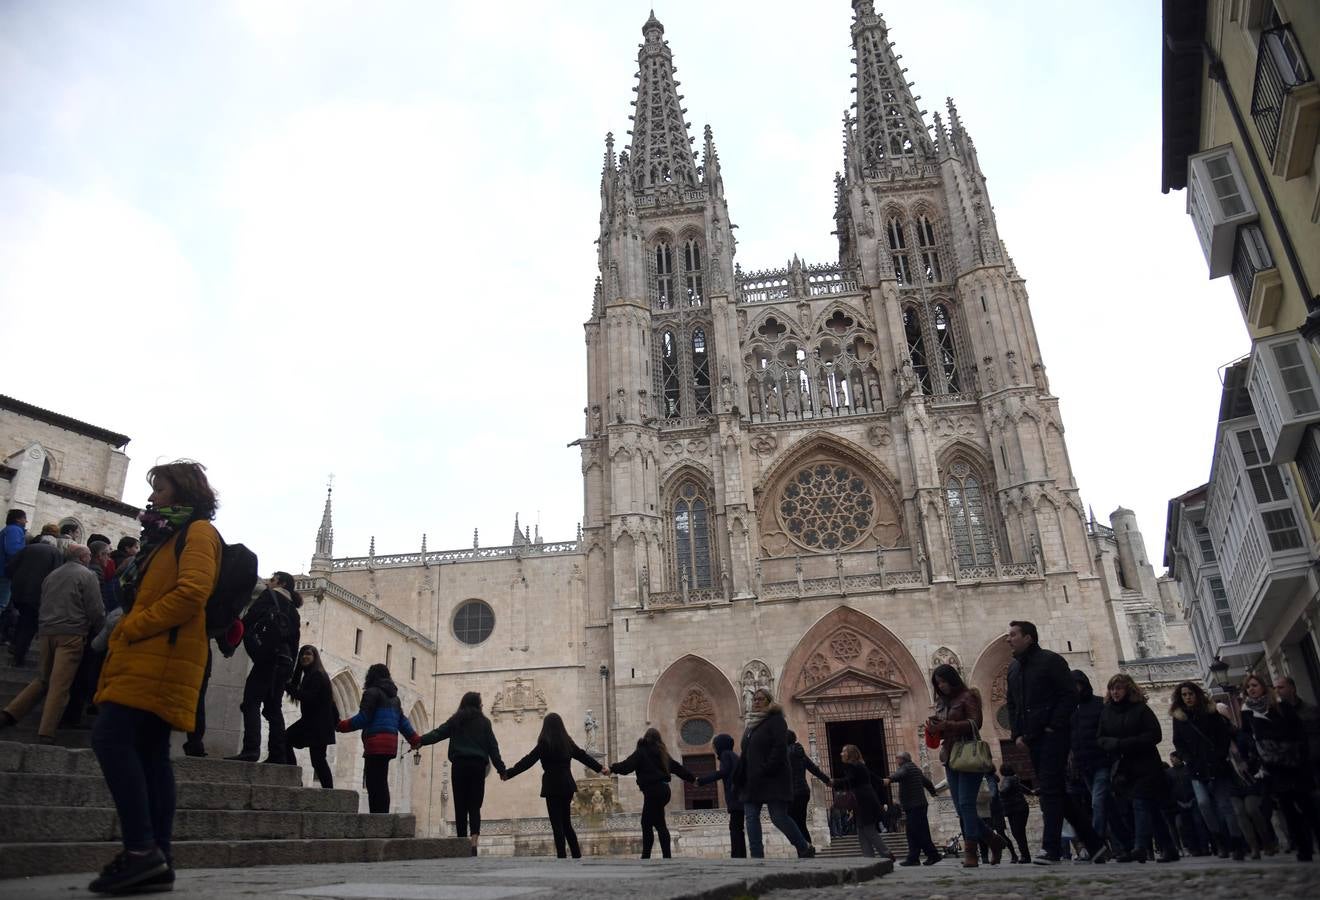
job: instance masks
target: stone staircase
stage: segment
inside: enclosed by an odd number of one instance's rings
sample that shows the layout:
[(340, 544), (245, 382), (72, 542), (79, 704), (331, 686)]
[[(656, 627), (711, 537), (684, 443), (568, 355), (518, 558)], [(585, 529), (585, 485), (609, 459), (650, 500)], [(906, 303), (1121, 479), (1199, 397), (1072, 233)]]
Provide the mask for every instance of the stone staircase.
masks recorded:
[[(413, 815), (359, 815), (357, 792), (301, 787), (299, 767), (176, 757), (177, 808), (173, 848), (177, 868), (372, 861), (467, 856), (469, 843), (464, 839), (416, 838)], [(119, 849), (117, 816), (92, 751), (0, 741), (0, 878), (99, 870)]]
[[(174, 758), (177, 796), (173, 841), (176, 868), (375, 861), (468, 856), (467, 839), (417, 837), (414, 815), (359, 815), (357, 792), (303, 787), (299, 767), (228, 761), (216, 758)], [(92, 717), (80, 728), (60, 728), (53, 747), (35, 743), (40, 703), (16, 727), (0, 731), (0, 879), (58, 873), (99, 871), (120, 849), (117, 816), (99, 766), (89, 748)], [(35, 667), (0, 666), (0, 708), (7, 704), (35, 675)]]
[[(825, 858), (855, 857), (861, 855), (860, 844), (857, 835), (851, 834), (832, 838), (828, 847), (818, 848), (816, 857)], [(881, 838), (884, 844), (897, 859), (902, 859), (906, 855), (907, 847), (905, 835), (901, 833), (882, 833)]]

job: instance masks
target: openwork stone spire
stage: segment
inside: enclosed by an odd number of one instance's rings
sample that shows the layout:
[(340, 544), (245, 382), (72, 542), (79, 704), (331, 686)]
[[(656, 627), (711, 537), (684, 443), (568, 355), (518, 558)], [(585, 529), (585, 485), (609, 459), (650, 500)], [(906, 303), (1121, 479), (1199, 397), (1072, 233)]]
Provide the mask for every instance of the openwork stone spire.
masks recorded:
[(921, 113), (888, 37), (888, 29), (883, 18), (874, 11), (872, 0), (853, 0), (854, 18), (851, 30), (855, 52), (857, 128), (862, 164), (867, 169), (902, 167), (906, 164), (934, 160), (935, 152)]
[(332, 496), (333, 486), (332, 481), (327, 487), (327, 493), (320, 525), (317, 532), (314, 559), (327, 561), (333, 558)]
[(671, 51), (663, 38), (664, 28), (652, 12), (642, 31), (646, 41), (639, 47), (637, 96), (634, 105), (631, 151), (636, 190), (646, 194), (667, 187), (697, 187), (698, 181), (689, 128), (681, 103)]

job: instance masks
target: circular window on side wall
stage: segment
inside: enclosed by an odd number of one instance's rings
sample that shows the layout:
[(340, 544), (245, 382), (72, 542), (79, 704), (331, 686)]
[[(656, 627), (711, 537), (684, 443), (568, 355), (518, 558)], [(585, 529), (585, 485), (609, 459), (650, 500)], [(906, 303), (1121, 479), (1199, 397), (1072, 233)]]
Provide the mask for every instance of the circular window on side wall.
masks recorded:
[(489, 605), (479, 600), (468, 600), (459, 606), (454, 615), (452, 628), (455, 638), (468, 645), (477, 645), (488, 639), (493, 631), (494, 623), (494, 614)]
[(702, 718), (692, 718), (682, 723), (680, 730), (680, 736), (683, 743), (687, 745), (697, 747), (702, 746), (710, 742), (714, 735), (714, 727), (709, 720)]

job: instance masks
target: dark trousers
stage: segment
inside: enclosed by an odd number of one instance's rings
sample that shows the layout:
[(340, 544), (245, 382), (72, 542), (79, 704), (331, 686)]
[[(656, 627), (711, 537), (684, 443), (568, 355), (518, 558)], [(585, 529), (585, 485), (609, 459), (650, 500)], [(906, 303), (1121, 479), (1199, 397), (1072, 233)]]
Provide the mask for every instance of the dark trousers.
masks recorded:
[(928, 818), (928, 809), (927, 805), (922, 805), (905, 809), (906, 823), (906, 835), (908, 851), (907, 859), (914, 862), (918, 860), (921, 854), (925, 853), (928, 859), (939, 859), (940, 855), (933, 842), (931, 835)]
[(1316, 830), (1319, 826), (1308, 785), (1293, 783), (1287, 789), (1277, 788), (1272, 792), (1273, 800), (1282, 813), (1298, 860), (1311, 860), (1313, 856), (1313, 840)]
[(460, 837), (475, 836), (479, 835), (481, 822), (480, 814), (483, 803), (487, 764), (487, 760), (467, 759), (460, 758), (452, 761), (451, 782), (453, 789), (456, 834)]
[(1018, 812), (1014, 812), (1006, 815), (1013, 837), (1018, 845), (1021, 858), (1030, 860), (1031, 856), (1026, 834), (1026, 826), (1029, 815), (1029, 809)]
[(369, 813), (388, 813), (391, 800), (388, 778), (389, 765), (393, 757), (389, 755), (369, 755), (364, 757), (363, 783), (368, 793)]
[(204, 751), (204, 737), (206, 729), (205, 699), (212, 671), (212, 654), (209, 640), (207, 658), (197, 704), (194, 730), (188, 733), (184, 746), (185, 752), (195, 755), (202, 755)]
[[(306, 745), (314, 773), (323, 789), (333, 789), (333, 775), (327, 761), (327, 745)], [(286, 742), (284, 763), (290, 765), (298, 765), (293, 746)], [(305, 746), (299, 743), (299, 747)]]
[(809, 844), (813, 842), (807, 824), (807, 810), (810, 799), (810, 793), (805, 794), (795, 794), (789, 808), (790, 816), (797, 825), (802, 835)]
[(642, 791), (644, 800), (641, 815), (642, 839), (642, 849), (641, 858), (649, 860), (655, 837), (652, 835), (658, 836), (663, 858), (671, 858), (671, 837), (665, 819), (665, 808), (671, 798), (671, 791), (667, 782), (649, 786)]
[(544, 797), (557, 857), (566, 858), (565, 844), (574, 859), (581, 858), (581, 853), (576, 834), (571, 821), (571, 809), (572, 795)]
[(242, 754), (260, 754), (260, 720), (263, 715), (268, 723), (269, 730), (267, 746), (269, 755), (276, 759), (283, 759), (285, 746), (284, 721), (282, 713), (283, 690), (293, 667), (287, 660), (255, 663), (249, 673), (245, 685), (241, 709), (243, 716), (243, 737)]
[(104, 702), (100, 705), (92, 735), (92, 748), (101, 768), (118, 813), (123, 844), (126, 850), (141, 851), (158, 847), (167, 859), (172, 862), (170, 845), (176, 800), (174, 775), (170, 759), (170, 725), (152, 713), (114, 703)]
[(17, 619), (14, 625), (11, 649), (15, 664), (21, 666), (26, 663), (26, 656), (31, 644), (37, 633), (39, 621), (39, 605), (15, 605), (17, 610)]
[(1042, 853), (1052, 859), (1059, 859), (1062, 853), (1061, 834), (1064, 818), (1071, 824), (1077, 836), (1092, 854), (1100, 849), (1103, 840), (1096, 834), (1089, 816), (1083, 814), (1066, 790), (1066, 768), (1070, 742), (1069, 733), (1056, 731), (1043, 734), (1028, 745), (1037, 778), (1037, 788), (1043, 820)]
[(735, 808), (728, 808), (729, 820), (729, 827), (731, 847), (731, 858), (746, 858), (747, 852), (745, 833), (745, 814), (740, 804)]

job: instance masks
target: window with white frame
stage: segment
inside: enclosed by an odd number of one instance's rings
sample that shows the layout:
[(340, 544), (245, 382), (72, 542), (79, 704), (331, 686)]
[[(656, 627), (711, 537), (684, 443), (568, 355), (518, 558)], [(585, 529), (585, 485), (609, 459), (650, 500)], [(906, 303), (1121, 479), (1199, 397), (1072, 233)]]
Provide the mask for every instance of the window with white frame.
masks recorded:
[(1221, 637), (1224, 642), (1234, 642), (1238, 640), (1238, 633), (1234, 622), (1227, 595), (1222, 580), (1219, 576), (1211, 576), (1206, 580), (1211, 595), (1212, 607), (1214, 611)]
[(1298, 470), (1301, 477), (1309, 511), (1314, 514), (1320, 507), (1320, 429), (1313, 425), (1307, 428), (1302, 440), (1296, 460)]

